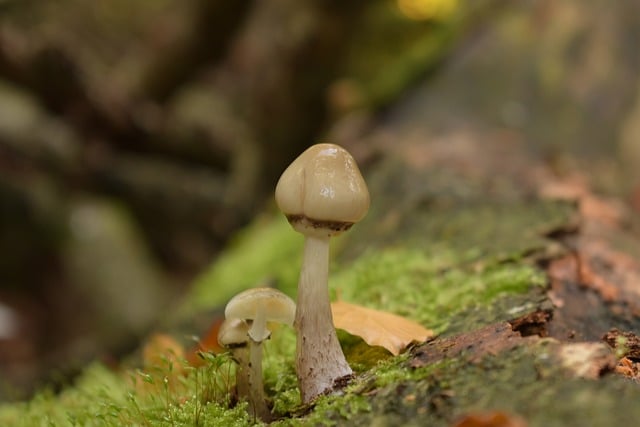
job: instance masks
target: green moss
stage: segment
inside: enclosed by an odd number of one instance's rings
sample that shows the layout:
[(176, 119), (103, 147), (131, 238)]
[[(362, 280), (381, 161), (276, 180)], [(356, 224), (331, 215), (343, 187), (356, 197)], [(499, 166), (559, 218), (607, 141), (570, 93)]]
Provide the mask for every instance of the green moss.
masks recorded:
[(488, 305), (501, 296), (527, 292), (531, 287), (545, 284), (544, 274), (532, 266), (521, 263), (506, 263), (497, 261), (490, 263), (467, 263), (468, 257), (436, 245), (423, 251), (400, 249), (369, 253), (357, 260), (350, 268), (339, 271), (330, 278), (330, 286), (338, 291), (341, 299), (373, 308), (389, 311), (412, 319), (438, 332), (444, 331), (448, 327), (448, 322), (463, 310), (475, 305)]
[(198, 369), (190, 368), (190, 375), (183, 376), (170, 369), (152, 373), (133, 372), (115, 372), (98, 363), (88, 367), (73, 387), (69, 387), (57, 396), (44, 390), (29, 402), (0, 406), (0, 425), (23, 426), (110, 426), (133, 425), (165, 426), (210, 425), (211, 419), (226, 426), (244, 426), (250, 424), (243, 405), (228, 409), (230, 384), (228, 377), (231, 367), (229, 359), (225, 355), (209, 358), (209, 365)]

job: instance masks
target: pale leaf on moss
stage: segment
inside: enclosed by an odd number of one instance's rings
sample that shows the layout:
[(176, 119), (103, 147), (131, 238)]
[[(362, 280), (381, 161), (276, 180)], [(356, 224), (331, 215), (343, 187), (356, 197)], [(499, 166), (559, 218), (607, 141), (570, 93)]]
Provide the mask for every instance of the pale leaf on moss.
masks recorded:
[(387, 312), (371, 309), (342, 301), (336, 301), (331, 304), (334, 326), (349, 333), (361, 337), (369, 346), (380, 346), (386, 349), (396, 356), (412, 342), (423, 342), (434, 335), (432, 331), (415, 322), (400, 316)]

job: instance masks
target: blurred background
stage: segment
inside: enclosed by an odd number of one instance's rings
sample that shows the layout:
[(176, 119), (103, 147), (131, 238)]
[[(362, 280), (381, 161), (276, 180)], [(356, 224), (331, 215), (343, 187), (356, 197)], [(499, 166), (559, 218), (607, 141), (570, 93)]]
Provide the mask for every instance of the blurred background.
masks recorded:
[[(399, 123), (423, 122), (434, 135), (443, 129), (488, 129), (507, 142), (515, 140), (559, 174), (582, 169), (599, 189), (640, 208), (640, 3), (634, 0), (608, 1), (392, 0), (307, 0), (232, 1), (224, 0), (0, 0), (0, 400), (23, 398), (44, 382), (60, 384), (90, 359), (114, 360), (131, 351), (158, 321), (188, 290), (190, 281), (214, 259), (231, 235), (269, 205), (277, 177), (290, 161), (308, 145), (327, 139), (350, 149), (366, 171), (382, 155), (370, 133), (380, 132), (389, 116)], [(429, 134), (417, 135), (428, 144)], [(393, 143), (393, 132), (384, 139)]]

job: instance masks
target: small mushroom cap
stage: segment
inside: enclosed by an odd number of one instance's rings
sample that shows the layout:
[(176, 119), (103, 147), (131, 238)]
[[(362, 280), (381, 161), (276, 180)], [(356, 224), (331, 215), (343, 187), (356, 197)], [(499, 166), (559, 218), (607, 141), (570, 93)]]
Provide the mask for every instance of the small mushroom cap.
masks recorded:
[(370, 203), (369, 191), (354, 159), (344, 148), (333, 144), (324, 143), (311, 146), (292, 162), (282, 175), (276, 187), (275, 195), (277, 204), (297, 231), (304, 232), (310, 229), (329, 230), (329, 234), (336, 234), (347, 229), (354, 223), (362, 219), (368, 210)]
[(220, 327), (218, 334), (218, 343), (223, 347), (238, 346), (247, 343), (249, 339), (248, 333), (249, 325), (241, 319), (226, 319)]
[[(280, 323), (292, 326), (295, 316), (296, 305), (292, 299), (283, 293), (273, 288), (262, 287), (249, 289), (238, 294), (229, 301), (225, 308), (225, 316), (227, 320), (233, 319), (250, 320), (254, 321), (249, 331), (249, 335), (256, 341), (261, 341), (267, 338), (271, 329), (270, 323)], [(262, 329), (258, 332), (256, 328)]]

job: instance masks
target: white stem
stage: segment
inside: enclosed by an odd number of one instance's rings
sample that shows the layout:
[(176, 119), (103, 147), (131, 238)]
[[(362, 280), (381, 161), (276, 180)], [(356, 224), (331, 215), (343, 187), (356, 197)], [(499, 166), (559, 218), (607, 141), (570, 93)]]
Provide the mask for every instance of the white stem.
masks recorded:
[(270, 421), (270, 412), (265, 401), (263, 381), (262, 370), (262, 344), (249, 339), (249, 346), (249, 411), (252, 416), (266, 422)]
[(309, 403), (318, 396), (332, 389), (337, 380), (352, 375), (352, 371), (345, 358), (339, 343), (334, 326), (331, 311), (328, 288), (329, 237), (305, 236), (304, 255), (298, 289), (298, 295), (295, 324), (297, 332), (297, 350), (296, 367), (301, 395), (303, 403)]
[(239, 401), (248, 401), (248, 411), (251, 416), (266, 422), (270, 421), (271, 415), (265, 400), (264, 393), (262, 375), (262, 347), (260, 343), (255, 343), (250, 339), (246, 347), (238, 348), (234, 351), (234, 356), (239, 364), (236, 376), (236, 387)]
[(247, 346), (233, 348), (233, 355), (238, 364), (236, 371), (236, 389), (238, 400), (243, 400), (248, 399), (250, 386), (249, 385), (249, 350)]
[(267, 328), (266, 319), (265, 309), (261, 306), (257, 311), (256, 315), (248, 332), (249, 337), (256, 342), (261, 342), (268, 338), (270, 334)]

